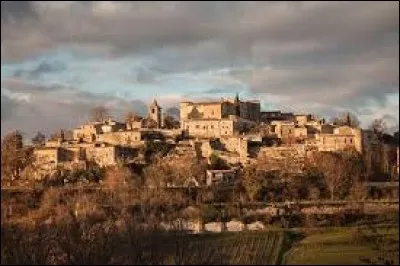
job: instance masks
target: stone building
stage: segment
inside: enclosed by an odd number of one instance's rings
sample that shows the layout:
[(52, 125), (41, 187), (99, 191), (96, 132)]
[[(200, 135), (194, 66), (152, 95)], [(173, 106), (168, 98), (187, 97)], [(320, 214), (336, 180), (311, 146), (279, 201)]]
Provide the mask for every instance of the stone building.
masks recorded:
[(33, 166), (32, 170), (30, 174), (33, 178), (41, 180), (45, 175), (54, 173), (58, 169), (67, 169), (86, 168), (85, 153), (84, 148), (76, 146), (74, 147), (66, 147), (37, 147), (34, 151), (35, 161), (33, 162)]
[(120, 161), (125, 161), (133, 159), (138, 153), (137, 149), (126, 147), (117, 146), (111, 145), (104, 143), (97, 143), (92, 146), (85, 149), (86, 161), (92, 161), (96, 163), (100, 166), (107, 166), (116, 165)]
[(239, 115), (241, 118), (257, 122), (259, 122), (260, 118), (260, 102), (258, 101), (247, 101), (241, 102), (240, 100), (239, 104), (240, 108)]
[(258, 122), (260, 117), (260, 101), (240, 101), (239, 97), (237, 96), (233, 99), (228, 100), (223, 98), (219, 101), (201, 102), (194, 103), (189, 101), (181, 102), (180, 107), (180, 117), (181, 121), (201, 119), (222, 119), (227, 118), (232, 115), (240, 117), (244, 119)]
[(67, 146), (63, 147), (39, 147), (34, 150), (34, 155), (37, 163), (42, 164), (52, 164), (56, 166), (61, 163), (72, 162), (77, 162), (85, 160), (84, 149), (83, 147), (75, 146)]
[(313, 137), (313, 135), (317, 133), (325, 132), (330, 129), (333, 133), (333, 129), (325, 126), (323, 119), (318, 119), (309, 114), (307, 115), (294, 115), (292, 113), (290, 119), (279, 119), (277, 120), (273, 119), (269, 121), (269, 134), (273, 134), (279, 138), (306, 138)]
[(286, 120), (282, 120), (280, 121), (271, 121), (270, 125), (269, 126), (269, 131), (270, 135), (274, 135), (279, 138), (287, 138), (291, 137), (295, 135), (295, 129), (296, 125), (294, 121)]
[(232, 136), (247, 131), (252, 127), (256, 125), (259, 120), (260, 114), (260, 103), (257, 101), (241, 101), (237, 95), (235, 98), (230, 100), (222, 99), (220, 101), (202, 102), (181, 102), (180, 107), (180, 128), (190, 136), (201, 138), (218, 138), (224, 136)]
[(223, 137), (216, 139), (212, 139), (204, 140), (197, 142), (199, 145), (199, 152), (203, 158), (208, 158), (214, 153), (227, 162), (227, 163), (235, 165), (236, 164), (248, 164), (249, 162), (248, 140), (239, 135), (234, 137)]
[(57, 147), (38, 147), (34, 150), (34, 154), (35, 158), (37, 164), (44, 165), (51, 165), (55, 167), (58, 164), (60, 156), (60, 149)]
[(238, 123), (233, 119), (209, 119), (205, 118), (201, 119), (182, 121), (182, 129), (190, 136), (200, 137), (205, 138), (211, 138), (216, 137), (233, 135), (238, 129)]
[[(91, 161), (103, 166), (115, 165), (119, 161), (129, 160), (137, 156), (138, 152), (136, 148), (130, 147), (123, 147), (119, 145), (112, 145), (107, 143), (91, 142), (93, 143), (71, 142), (63, 142), (58, 146), (39, 147), (34, 150), (35, 164), (36, 165), (49, 169), (54, 169), (58, 167), (65, 169), (69, 169), (74, 167), (74, 165), (86, 165), (87, 162)], [(116, 133), (109, 133), (114, 135)]]
[(102, 126), (105, 124), (102, 122), (90, 122), (86, 124), (85, 124), (80, 127), (73, 130), (73, 139), (76, 140), (81, 140), (87, 142), (94, 142), (96, 139), (96, 135), (102, 133)]
[(236, 181), (237, 173), (236, 169), (232, 169), (230, 170), (207, 170), (206, 173), (206, 185), (209, 186), (229, 186), (234, 185), (235, 181)]
[(238, 154), (243, 160), (247, 159), (248, 155), (248, 141), (245, 139), (241, 137), (224, 137), (219, 139), (219, 140), (223, 146), (223, 149), (229, 152), (233, 152)]
[(101, 127), (101, 133), (108, 133), (112, 132), (125, 131), (127, 127), (128, 126), (124, 123), (122, 123), (109, 119), (104, 122), (104, 123)]
[(334, 128), (333, 134), (328, 134), (324, 133), (316, 134), (316, 143), (318, 150), (323, 151), (338, 151), (343, 150), (350, 147), (354, 147), (358, 152), (363, 153), (363, 143), (362, 130), (357, 128), (353, 128), (346, 126), (339, 127)]
[(86, 149), (86, 160), (95, 162), (101, 166), (105, 166), (114, 165), (117, 163), (116, 152), (116, 147), (111, 145), (104, 144), (98, 145), (97, 145), (90, 147)]
[(143, 144), (142, 139), (142, 133), (143, 132), (138, 129), (134, 130), (117, 132), (108, 132), (101, 134), (97, 135), (97, 141), (100, 142), (104, 142), (108, 144), (115, 145), (127, 145), (136, 146), (142, 144)]
[(181, 121), (181, 129), (189, 136), (201, 138), (217, 138), (225, 136), (231, 136), (241, 134), (257, 124), (252, 121), (243, 119), (236, 116), (232, 115), (228, 117), (220, 119), (214, 119), (210, 118), (206, 119), (197, 119)]
[(139, 129), (143, 128), (144, 124), (143, 120), (142, 119), (138, 121), (132, 121), (128, 123), (126, 123), (126, 129), (128, 130), (132, 130)]
[(280, 121), (284, 120), (289, 121), (293, 121), (295, 120), (294, 115), (293, 113), (283, 113), (280, 111), (262, 111), (264, 112), (260, 112), (260, 122), (266, 123), (268, 124), (272, 121)]

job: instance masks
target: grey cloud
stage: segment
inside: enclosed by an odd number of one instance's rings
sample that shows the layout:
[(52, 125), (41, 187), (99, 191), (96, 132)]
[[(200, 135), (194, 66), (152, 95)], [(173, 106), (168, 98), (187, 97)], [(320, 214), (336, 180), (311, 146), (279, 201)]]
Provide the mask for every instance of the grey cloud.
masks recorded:
[(5, 24), (10, 23), (17, 22), (21, 20), (32, 19), (32, 18), (36, 19), (37, 15), (35, 11), (34, 12), (34, 7), (32, 3), (32, 1), (1, 1), (1, 21), (2, 25)]
[(357, 45), (361, 43), (359, 37), (371, 39), (375, 39), (387, 31), (396, 31), (398, 27), (398, 14), (395, 2), (371, 3), (308, 3), (296, 4), (285, 2), (248, 3), (244, 2), (181, 2), (175, 4), (175, 9), (167, 10), (164, 3), (112, 3), (119, 8), (117, 12), (99, 12), (99, 4), (85, 4), (75, 3), (63, 8), (51, 8), (52, 4), (40, 4), (47, 7), (36, 8), (40, 18), (40, 22), (32, 26), (32, 30), (37, 31), (51, 38), (54, 42), (103, 43), (113, 46), (116, 54), (163, 47), (191, 47), (211, 40), (223, 44), (231, 54), (251, 56), (254, 46), (261, 44), (273, 47), (279, 47), (293, 43), (308, 42), (320, 43), (320, 47), (329, 47), (351, 43)]
[(18, 105), (18, 102), (12, 99), (1, 91), (1, 119), (3, 122), (3, 119), (8, 119), (12, 114), (14, 110)]
[[(109, 5), (99, 2), (76, 2), (71, 4), (50, 2), (25, 4), (24, 14), (36, 14), (37, 19), (33, 21), (29, 16), (12, 15), (22, 21), (18, 24), (3, 23), (7, 16), (19, 13), (2, 4), (2, 62), (16, 60), (62, 45), (72, 44), (88, 51), (91, 47), (115, 57), (138, 53), (146, 53), (155, 56), (152, 65), (140, 71), (137, 77), (137, 82), (150, 83), (157, 82), (157, 77), (186, 72), (200, 72), (212, 69), (233, 69), (228, 76), (248, 85), (249, 89), (256, 94), (272, 94), (287, 99), (283, 102), (293, 107), (302, 108), (302, 102), (309, 104), (321, 103), (325, 112), (333, 112), (327, 110), (350, 109), (357, 110), (371, 100), (386, 105), (385, 94), (399, 92), (399, 23), (398, 2), (215, 2), (114, 2)], [(240, 70), (244, 66), (251, 70)]]
[[(57, 91), (65, 89), (66, 88), (59, 84), (50, 84), (46, 86), (43, 86), (30, 83), (23, 79), (19, 78), (8, 78), (3, 80), (2, 79), (1, 84), (2, 88), (5, 88), (10, 91), (16, 93), (33, 93), (31, 94), (39, 93), (43, 94), (48, 93), (56, 93)], [(75, 88), (68, 88), (71, 90), (75, 90)]]
[(13, 76), (18, 78), (22, 78), (35, 79), (39, 77), (43, 74), (54, 72), (58, 72), (66, 70), (67, 68), (65, 64), (61, 62), (41, 62), (38, 66), (31, 70), (27, 70), (19, 69), (14, 72)]
[(213, 89), (206, 90), (202, 93), (211, 94), (216, 93), (214, 94), (225, 93), (226, 91), (226, 89), (217, 88), (213, 88)]
[(144, 69), (140, 69), (134, 72), (136, 72), (136, 81), (139, 83), (150, 83), (155, 82), (155, 80), (156, 74), (155, 74), (150, 71)]

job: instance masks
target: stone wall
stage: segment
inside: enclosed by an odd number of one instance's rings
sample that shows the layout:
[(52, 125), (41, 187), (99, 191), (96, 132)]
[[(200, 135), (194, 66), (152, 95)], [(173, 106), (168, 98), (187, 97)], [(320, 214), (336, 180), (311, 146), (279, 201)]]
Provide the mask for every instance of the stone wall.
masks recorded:
[(261, 112), (260, 109), (260, 103), (258, 102), (244, 101), (246, 102), (240, 102), (240, 117), (242, 117), (242, 118), (254, 121), (259, 121)]
[(142, 138), (142, 132), (138, 130), (134, 130), (132, 131), (112, 132), (97, 135), (97, 141), (102, 142), (104, 142), (113, 145), (133, 145), (138, 144), (141, 142)]
[(233, 135), (235, 130), (235, 121), (227, 119), (221, 120), (211, 119), (213, 120), (189, 120), (182, 123), (183, 128), (182, 129), (188, 132), (189, 136), (208, 138), (212, 138), (217, 137)]
[(46, 148), (44, 148), (34, 149), (35, 163), (41, 165), (46, 164), (50, 164), (57, 165), (59, 156), (59, 148), (57, 147), (44, 147)]
[(358, 152), (363, 153), (365, 148), (365, 146), (362, 134), (362, 130), (358, 128), (353, 128), (345, 126), (343, 127), (339, 127), (333, 128), (333, 134), (323, 134), (325, 133), (316, 134), (315, 137), (316, 145), (319, 151), (340, 151), (349, 148), (354, 147)]
[[(181, 121), (184, 121), (194, 119), (221, 119), (229, 117), (229, 115), (237, 115), (236, 110), (236, 105), (234, 100), (227, 100), (221, 99), (221, 101), (207, 102), (200, 102), (196, 103), (192, 102), (182, 102), (180, 105), (180, 117)], [(259, 121), (260, 117), (260, 103), (257, 101), (239, 101), (239, 107), (240, 117), (250, 120), (255, 121)]]
[(240, 157), (247, 158), (248, 154), (248, 141), (240, 137), (223, 137), (219, 139), (222, 144), (223, 144), (225, 149), (230, 152), (237, 152)]
[(89, 162), (90, 160), (95, 162), (101, 166), (115, 165), (117, 163), (116, 159), (116, 151), (115, 153), (116, 148), (113, 146), (105, 146), (101, 147), (88, 147), (85, 152), (86, 152), (86, 157)]
[(274, 147), (262, 147), (258, 154), (258, 160), (262, 160), (265, 162), (264, 166), (266, 170), (283, 170), (289, 173), (301, 173), (308, 153), (305, 145), (297, 144), (297, 145)]
[(309, 115), (295, 115), (295, 120), (297, 124), (297, 125), (302, 126), (306, 125), (307, 123), (311, 118), (311, 116)]
[(138, 129), (142, 128), (144, 123), (143, 124), (143, 120), (139, 120), (141, 121), (134, 121), (126, 124), (127, 131), (128, 130)]
[(223, 118), (222, 107), (222, 102), (195, 103), (189, 102), (185, 102), (180, 104), (180, 119), (183, 121), (193, 119), (219, 119)]

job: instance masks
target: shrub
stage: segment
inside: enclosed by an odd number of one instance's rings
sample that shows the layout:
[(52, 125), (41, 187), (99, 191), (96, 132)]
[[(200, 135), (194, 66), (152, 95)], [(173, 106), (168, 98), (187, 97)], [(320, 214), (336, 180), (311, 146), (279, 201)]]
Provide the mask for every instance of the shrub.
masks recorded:
[(220, 214), (219, 212), (214, 206), (210, 205), (203, 205), (201, 208), (201, 213), (203, 222), (206, 223), (218, 221), (220, 220)]

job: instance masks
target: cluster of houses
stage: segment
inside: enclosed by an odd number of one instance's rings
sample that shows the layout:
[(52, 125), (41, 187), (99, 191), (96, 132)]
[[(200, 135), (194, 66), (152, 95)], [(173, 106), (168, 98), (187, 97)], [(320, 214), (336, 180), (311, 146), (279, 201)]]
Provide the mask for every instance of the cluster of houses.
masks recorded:
[[(170, 129), (165, 128), (163, 111), (155, 99), (148, 108), (147, 120), (153, 121), (153, 125), (150, 129), (141, 119), (124, 123), (111, 120), (90, 122), (72, 130), (72, 137), (67, 138), (61, 133), (58, 138), (46, 141), (45, 146), (35, 147), (36, 165), (44, 171), (38, 172), (37, 179), (41, 178), (44, 172), (60, 168), (86, 167), (90, 161), (104, 167), (114, 165), (120, 162), (125, 163), (133, 162), (139, 158), (139, 149), (151, 142), (165, 142), (175, 146), (170, 156), (180, 156), (188, 154), (203, 158), (210, 158), (211, 154), (216, 154), (232, 166), (251, 164), (262, 158), (268, 158), (272, 167), (274, 163), (284, 160), (289, 156), (295, 158), (299, 162), (297, 169), (291, 169), (295, 172), (301, 172), (301, 161), (314, 151), (338, 151), (351, 147), (361, 153), (373, 148), (378, 142), (374, 135), (371, 131), (351, 126), (350, 116), (346, 125), (337, 126), (327, 123), (322, 119), (309, 114), (283, 113), (279, 111), (261, 111), (260, 102), (256, 101), (243, 101), (237, 96), (232, 99), (223, 99), (207, 102), (180, 102), (180, 128)], [(231, 183), (237, 170), (234, 166), (231, 170), (210, 170), (205, 173), (207, 185)], [(282, 167), (280, 163), (275, 167)]]

